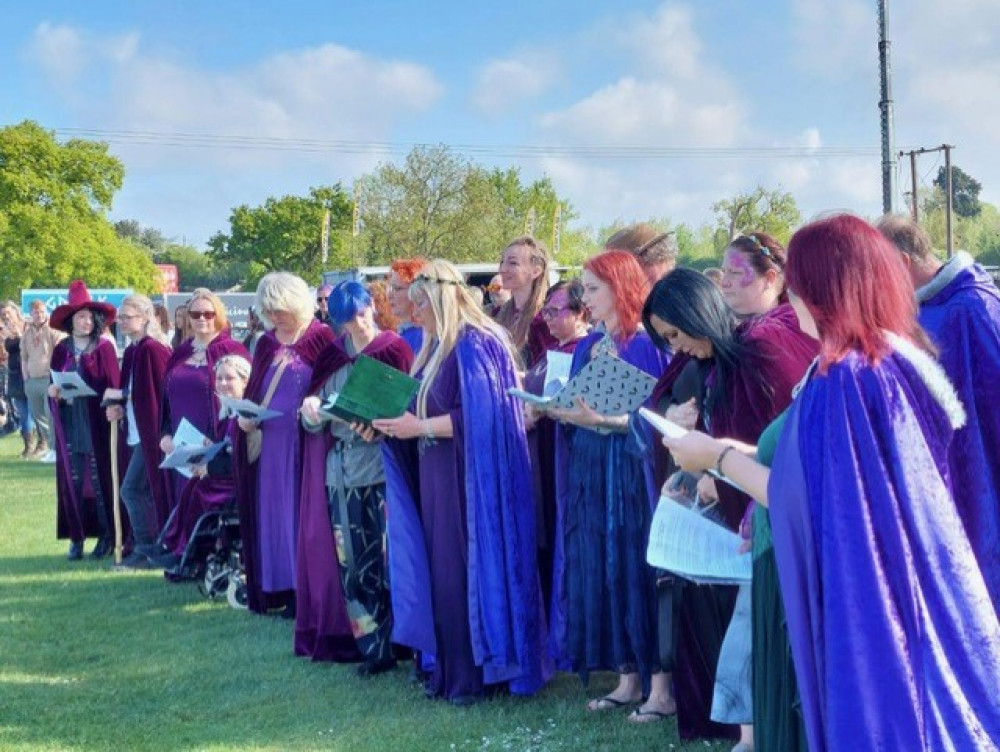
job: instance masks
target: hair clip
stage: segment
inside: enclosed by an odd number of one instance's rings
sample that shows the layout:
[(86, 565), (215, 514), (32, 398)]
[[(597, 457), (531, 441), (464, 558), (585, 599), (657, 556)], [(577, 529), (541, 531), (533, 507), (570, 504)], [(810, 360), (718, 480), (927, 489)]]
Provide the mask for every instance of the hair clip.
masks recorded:
[(755, 250), (758, 250), (764, 257), (768, 258), (777, 263), (777, 260), (773, 258), (771, 250), (759, 240), (755, 234), (751, 233), (743, 236), (752, 242)]

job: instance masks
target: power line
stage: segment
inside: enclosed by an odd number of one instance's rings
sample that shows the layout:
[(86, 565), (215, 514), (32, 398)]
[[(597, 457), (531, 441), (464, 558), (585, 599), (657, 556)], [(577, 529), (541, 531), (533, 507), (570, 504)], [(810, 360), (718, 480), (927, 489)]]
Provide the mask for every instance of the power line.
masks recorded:
[[(579, 145), (575, 146), (516, 144), (459, 144), (445, 145), (451, 151), (469, 156), (522, 159), (543, 158), (605, 159), (609, 160), (750, 159), (869, 158), (879, 153), (879, 147), (855, 146), (818, 146), (692, 147)], [(178, 148), (218, 149), (367, 155), (376, 154), (386, 155), (405, 154), (418, 147), (433, 147), (442, 145), (415, 142), (401, 143), (376, 141), (335, 140), (136, 130), (121, 130), (82, 128), (55, 128), (56, 133), (68, 137), (97, 139), (118, 145), (151, 146)]]

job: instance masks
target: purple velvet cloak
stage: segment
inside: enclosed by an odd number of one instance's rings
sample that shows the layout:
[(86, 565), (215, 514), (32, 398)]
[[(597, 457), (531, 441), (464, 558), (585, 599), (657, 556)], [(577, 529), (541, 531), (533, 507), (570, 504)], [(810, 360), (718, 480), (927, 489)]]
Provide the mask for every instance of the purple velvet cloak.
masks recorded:
[[(236, 484), (236, 496), (243, 544), (242, 554), (246, 577), (249, 610), (264, 614), (272, 604), (262, 589), (258, 568), (259, 546), (257, 527), (257, 468), (248, 461), (246, 435), (243, 431), (238, 431), (234, 448), (234, 461)], [(254, 353), (251, 374), (244, 397), (259, 404), (266, 392), (268, 371), (281, 347), (272, 330), (259, 339)], [(292, 348), (307, 365), (314, 366), (322, 351), (334, 341), (334, 334), (329, 327), (314, 319)], [(306, 453), (302, 467), (308, 462), (310, 468), (322, 467), (310, 454), (323, 452), (322, 444), (307, 444), (303, 441), (300, 445)], [(321, 487), (323, 475), (319, 474)]]
[(875, 367), (855, 352), (810, 380), (791, 407), (772, 467), (768, 490), (776, 559), (810, 752), (833, 750), (995, 750), (1000, 730), (1000, 627), (946, 480), (948, 446), (952, 435), (949, 416), (936, 400), (928, 384), (910, 361), (894, 351)]
[[(131, 379), (131, 395), (140, 443), (138, 449), (143, 453), (147, 477), (154, 504), (156, 531), (161, 531), (166, 523), (171, 508), (168, 476), (159, 467), (161, 456), (159, 445), (162, 406), (166, 368), (171, 352), (166, 345), (151, 337), (146, 336), (126, 348), (123, 358), (121, 385), (128, 390)], [(120, 442), (128, 444), (123, 437)], [(127, 437), (127, 428), (122, 436)]]
[[(727, 390), (727, 410), (716, 409), (710, 417), (710, 434), (715, 437), (733, 438), (755, 446), (761, 433), (791, 402), (793, 389), (802, 378), (819, 349), (818, 341), (801, 331), (793, 308), (786, 303), (765, 314), (742, 323), (736, 330), (736, 336), (749, 351), (748, 361), (733, 376)], [(749, 497), (723, 482), (716, 482), (723, 520), (734, 530), (738, 530), (747, 508)]]
[(965, 253), (958, 253), (929, 284), (917, 291), (920, 307), (920, 322), (940, 350), (940, 362), (956, 389), (967, 414), (966, 426), (957, 431), (949, 453), (953, 494), (972, 546), (982, 569), (995, 609), (1000, 613), (1000, 399), (1000, 294), (986, 271)]
[[(228, 329), (219, 333), (209, 344), (206, 349), (206, 362), (208, 371), (214, 379), (214, 370), (216, 362), (226, 355), (233, 354), (242, 356), (250, 361), (251, 356), (245, 347), (238, 341), (233, 339)], [(169, 374), (173, 368), (189, 359), (194, 352), (193, 339), (189, 338), (172, 351), (166, 365), (165, 374)], [(219, 428), (218, 424), (219, 405), (213, 382), (212, 395), (212, 420), (211, 435), (218, 435)]]
[[(329, 431), (318, 433), (305, 432), (303, 439), (303, 457), (297, 555), (295, 653), (319, 661), (346, 661), (359, 659), (343, 595), (333, 531), (329, 513), (325, 482), (326, 458), (332, 443)], [(413, 354), (408, 343), (393, 332), (384, 330), (361, 353), (408, 374), (413, 360)], [(322, 351), (315, 363), (308, 394), (317, 394), (332, 374), (357, 359), (346, 352), (343, 336)]]
[[(98, 395), (87, 399), (91, 439), (109, 526), (113, 525), (113, 495), (109, 423), (104, 409), (100, 405), (105, 389), (118, 388), (120, 384), (120, 372), (114, 343), (102, 337), (93, 351), (81, 355), (78, 369), (82, 378)], [(70, 460), (64, 428), (61, 421), (58, 401), (50, 399), (50, 407), (57, 460), (57, 535), (59, 539), (83, 540), (100, 534), (94, 496), (85, 494), (90, 485), (89, 479), (84, 482), (85, 499), (77, 499), (73, 487)], [(60, 372), (74, 370), (72, 337), (66, 337), (55, 346), (51, 360), (51, 369)], [(126, 454), (120, 450), (119, 457), (122, 462)]]
[[(508, 681), (514, 694), (534, 694), (544, 685), (547, 673), (541, 647), (544, 634), (535, 549), (534, 501), (529, 457), (520, 404), (506, 392), (517, 383), (514, 365), (504, 347), (492, 336), (467, 326), (456, 344), (461, 386), (461, 416), (453, 415), (455, 444), (463, 451), (468, 539), (468, 606), (473, 655), (487, 685)], [(432, 655), (436, 652), (427, 551), (420, 520), (418, 442), (390, 440), (384, 443), (387, 486), (387, 518), (395, 641)]]

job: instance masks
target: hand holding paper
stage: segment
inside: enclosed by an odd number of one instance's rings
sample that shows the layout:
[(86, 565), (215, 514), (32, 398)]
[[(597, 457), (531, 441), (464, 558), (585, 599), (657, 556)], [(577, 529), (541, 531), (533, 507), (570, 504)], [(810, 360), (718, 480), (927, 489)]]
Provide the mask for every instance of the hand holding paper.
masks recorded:
[(218, 395), (220, 403), (220, 418), (238, 417), (259, 422), (281, 416), (280, 412), (264, 408), (248, 399), (233, 399), (220, 394)]
[(60, 390), (60, 399), (69, 401), (78, 397), (92, 397), (98, 395), (82, 378), (77, 372), (73, 371), (62, 372), (53, 370), (51, 372), (54, 385)]

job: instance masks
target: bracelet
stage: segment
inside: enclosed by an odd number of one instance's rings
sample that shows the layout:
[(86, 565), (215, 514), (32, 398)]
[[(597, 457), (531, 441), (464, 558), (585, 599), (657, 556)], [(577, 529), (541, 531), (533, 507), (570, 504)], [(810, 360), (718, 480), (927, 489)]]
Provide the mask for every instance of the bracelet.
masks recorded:
[(430, 427), (428, 419), (422, 419), (421, 424), (423, 436), (428, 439), (433, 439), (434, 435), (433, 431)]
[(730, 445), (723, 449), (717, 459), (715, 466), (715, 472), (721, 477), (725, 479), (726, 475), (722, 468), (722, 463), (724, 459), (730, 451), (734, 450), (734, 447)]

